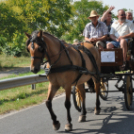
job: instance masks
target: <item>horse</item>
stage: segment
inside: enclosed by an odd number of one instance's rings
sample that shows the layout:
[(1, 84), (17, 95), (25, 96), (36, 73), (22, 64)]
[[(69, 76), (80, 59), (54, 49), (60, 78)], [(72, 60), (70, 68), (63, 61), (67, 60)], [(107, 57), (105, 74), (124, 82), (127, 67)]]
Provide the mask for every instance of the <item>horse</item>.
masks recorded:
[[(68, 44), (65, 42), (60, 40), (54, 36), (47, 32), (43, 32), (42, 30), (38, 31), (34, 31), (31, 35), (27, 33), (25, 33), (28, 38), (27, 41), (27, 49), (30, 53), (31, 57), (31, 64), (30, 69), (33, 73), (37, 73), (40, 69), (41, 63), (43, 63), (43, 59), (45, 58), (47, 60), (46, 67), (48, 70), (47, 79), (49, 80), (48, 93), (47, 99), (46, 101), (46, 105), (50, 113), (53, 123), (53, 128), (57, 131), (60, 127), (60, 123), (57, 119), (57, 117), (54, 112), (52, 108), (52, 101), (55, 94), (57, 90), (62, 86), (65, 90), (65, 107), (67, 111), (67, 123), (65, 126), (65, 131), (71, 131), (72, 129), (72, 125), (71, 120), (72, 120), (70, 112), (71, 104), (70, 100), (71, 90), (71, 86), (77, 85), (76, 86), (77, 88), (80, 92), (82, 100), (82, 107), (81, 114), (78, 119), (79, 122), (83, 122), (86, 121), (86, 116), (85, 95), (85, 90), (83, 84), (91, 79), (93, 79), (94, 85), (95, 83), (96, 99), (96, 107), (94, 111), (95, 115), (100, 113), (100, 102), (99, 98), (100, 90), (100, 84), (99, 79), (97, 79), (96, 69), (95, 68), (93, 64), (94, 61), (96, 61), (96, 67), (97, 65), (99, 72), (100, 70), (100, 58), (98, 50), (90, 43), (84, 43), (80, 45), (86, 50), (90, 52), (91, 52), (91, 57), (95, 59), (92, 61), (87, 54), (83, 51), (78, 49), (78, 50), (73, 47), (73, 45)], [(86, 73), (80, 74), (81, 70), (85, 71), (86, 67)], [(83, 64), (86, 66), (84, 67), (83, 68)]]

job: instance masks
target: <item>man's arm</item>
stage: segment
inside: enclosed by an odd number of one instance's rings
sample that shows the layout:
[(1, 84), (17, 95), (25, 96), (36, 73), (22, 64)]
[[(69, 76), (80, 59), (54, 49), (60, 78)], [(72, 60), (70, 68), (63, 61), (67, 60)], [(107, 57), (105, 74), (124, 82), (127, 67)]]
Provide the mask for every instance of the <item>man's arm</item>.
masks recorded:
[(116, 38), (116, 36), (112, 34), (110, 34), (110, 38), (115, 41), (119, 42), (118, 38)]
[(111, 6), (103, 15), (101, 18), (102, 23), (103, 22), (107, 19), (108, 13), (112, 11), (115, 7), (113, 6)]
[(85, 37), (85, 41), (94, 42), (94, 38), (89, 38)]
[(106, 40), (107, 36), (108, 35), (105, 35), (99, 38), (96, 38), (96, 41), (102, 41)]
[(119, 39), (123, 39), (127, 38), (134, 37), (134, 33), (129, 33), (129, 34), (122, 36), (119, 37)]

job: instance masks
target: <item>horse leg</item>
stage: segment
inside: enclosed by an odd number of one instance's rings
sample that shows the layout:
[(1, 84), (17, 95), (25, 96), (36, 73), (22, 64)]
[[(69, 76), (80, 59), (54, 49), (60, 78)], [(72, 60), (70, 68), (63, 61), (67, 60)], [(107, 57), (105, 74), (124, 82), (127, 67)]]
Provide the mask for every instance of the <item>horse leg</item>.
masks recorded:
[(87, 111), (86, 113), (85, 102), (85, 97), (86, 99), (85, 93), (84, 84), (80, 84), (82, 85), (78, 85), (77, 88), (79, 89), (81, 96), (82, 104), (81, 115), (79, 117), (78, 122), (82, 122), (86, 121), (86, 115)]
[(100, 92), (100, 82), (96, 83), (95, 82), (95, 86), (96, 96), (96, 107), (94, 111), (94, 114), (97, 115), (99, 114), (101, 109), (100, 106), (100, 102), (99, 98)]
[(67, 110), (67, 120), (68, 122), (65, 126), (65, 131), (71, 131), (72, 130), (72, 126), (71, 121), (72, 121), (70, 113), (71, 104), (70, 99), (71, 89), (71, 85), (70, 87), (66, 87), (65, 90), (66, 93), (65, 106)]
[(59, 86), (53, 86), (50, 82), (49, 84), (48, 91), (48, 95), (46, 103), (46, 105), (50, 113), (51, 117), (53, 121), (53, 126), (54, 130), (58, 130), (60, 128), (60, 124), (58, 120), (57, 122), (57, 119), (55, 118), (57, 118), (53, 111), (52, 106), (52, 100), (56, 92), (59, 88)]

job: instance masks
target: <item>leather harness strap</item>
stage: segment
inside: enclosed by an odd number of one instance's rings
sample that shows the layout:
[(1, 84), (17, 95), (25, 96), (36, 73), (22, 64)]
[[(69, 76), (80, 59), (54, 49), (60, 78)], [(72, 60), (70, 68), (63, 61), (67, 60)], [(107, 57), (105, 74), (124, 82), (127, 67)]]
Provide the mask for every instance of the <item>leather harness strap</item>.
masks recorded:
[[(86, 63), (85, 63), (85, 59), (83, 57), (81, 53), (80, 50), (77, 50), (79, 53), (81, 57), (81, 60), (82, 60), (82, 66), (83, 68), (86, 68)], [(77, 83), (80, 78), (83, 74), (79, 73), (78, 77), (76, 79), (73, 83), (75, 83), (75, 85), (77, 85)], [(76, 82), (76, 83), (75, 82)]]

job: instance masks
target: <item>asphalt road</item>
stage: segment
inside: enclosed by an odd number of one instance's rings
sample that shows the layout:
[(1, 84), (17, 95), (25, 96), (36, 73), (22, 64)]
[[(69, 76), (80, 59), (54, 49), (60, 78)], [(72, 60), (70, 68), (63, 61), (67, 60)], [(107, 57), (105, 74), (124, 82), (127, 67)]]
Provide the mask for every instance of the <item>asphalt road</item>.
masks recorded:
[[(87, 121), (83, 123), (78, 123), (78, 118), (80, 114), (74, 107), (73, 103), (72, 102), (71, 112), (73, 128), (73, 131), (69, 132), (67, 133), (73, 134), (134, 134), (134, 109), (133, 107), (132, 111), (128, 111), (125, 107), (124, 99), (124, 95), (121, 91), (117, 93), (109, 93), (109, 96), (107, 101), (102, 101), (104, 100), (100, 99), (101, 103), (101, 111), (100, 115), (94, 115), (93, 110), (94, 112), (95, 102), (95, 94), (93, 93), (86, 93), (86, 97), (87, 117)], [(0, 134), (66, 134), (67, 132), (64, 131), (64, 127), (66, 123), (66, 110), (64, 106), (64, 102), (65, 98), (64, 94), (62, 95), (54, 98), (53, 103), (53, 108), (61, 125), (60, 129), (58, 131), (54, 131), (52, 127), (52, 123), (49, 112), (48, 111), (46, 107), (45, 103), (36, 106), (30, 107), (26, 109), (1, 116), (0, 117)], [(109, 91), (115, 89), (114, 85), (115, 83), (114, 81), (110, 82), (110, 87)], [(134, 106), (134, 101), (133, 104)]]

